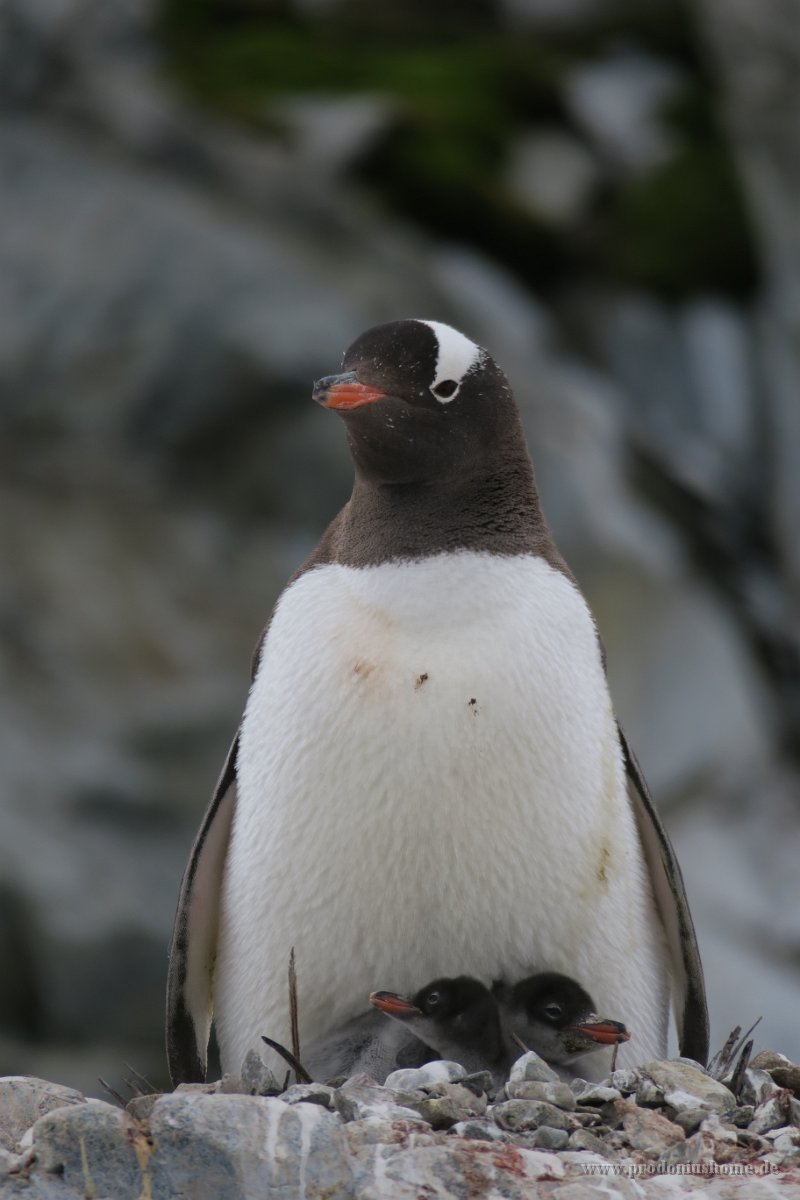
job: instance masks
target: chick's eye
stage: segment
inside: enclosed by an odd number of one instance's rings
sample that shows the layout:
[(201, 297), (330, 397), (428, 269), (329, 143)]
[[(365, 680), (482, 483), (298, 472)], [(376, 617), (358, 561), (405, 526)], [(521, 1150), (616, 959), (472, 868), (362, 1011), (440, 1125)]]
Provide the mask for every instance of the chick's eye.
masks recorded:
[(449, 379), (432, 386), (431, 390), (438, 398), (445, 399), (452, 397), (458, 388), (458, 384), (455, 380)]
[(426, 1003), (428, 1007), (435, 1007), (439, 1002), (440, 997), (438, 991), (433, 991), (428, 993), (426, 997)]
[(562, 1009), (560, 1005), (556, 1003), (552, 1003), (545, 1006), (544, 1013), (548, 1020), (555, 1021), (559, 1019), (562, 1015)]

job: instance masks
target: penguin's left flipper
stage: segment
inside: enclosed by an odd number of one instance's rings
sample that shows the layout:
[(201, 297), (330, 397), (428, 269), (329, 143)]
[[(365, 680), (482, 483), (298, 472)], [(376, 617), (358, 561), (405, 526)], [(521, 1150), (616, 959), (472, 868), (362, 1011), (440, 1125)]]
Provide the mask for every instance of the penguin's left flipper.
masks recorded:
[(236, 797), (236, 758), (238, 747), (237, 733), (198, 833), (182, 880), (169, 957), (166, 1020), (166, 1036), (169, 1070), (174, 1087), (183, 1082), (205, 1082), (207, 1067), (207, 1050), (213, 1012), (212, 993), (213, 970), (216, 951), (222, 879)]
[(622, 729), (618, 726), (627, 777), (628, 790), (652, 884), (655, 898), (665, 930), (673, 968), (673, 1002), (681, 1055), (691, 1058), (703, 1065), (707, 1062), (709, 1047), (709, 1024), (703, 972), (696, 936), (680, 868), (667, 834), (658, 815), (641, 770)]

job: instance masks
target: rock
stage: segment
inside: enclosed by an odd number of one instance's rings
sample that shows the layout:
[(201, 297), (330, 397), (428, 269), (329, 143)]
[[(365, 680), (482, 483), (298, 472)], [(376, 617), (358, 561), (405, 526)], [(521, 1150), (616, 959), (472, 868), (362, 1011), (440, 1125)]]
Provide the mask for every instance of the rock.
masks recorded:
[(738, 1105), (732, 1112), (726, 1115), (730, 1122), (738, 1128), (747, 1128), (754, 1115), (754, 1108), (750, 1105)]
[(654, 1107), (660, 1107), (664, 1101), (663, 1091), (650, 1078), (644, 1077), (639, 1080), (637, 1086), (635, 1096), (636, 1103), (641, 1106)]
[(766, 1100), (776, 1095), (780, 1090), (779, 1086), (774, 1080), (771, 1074), (764, 1070), (758, 1070), (750, 1066), (745, 1071), (744, 1077), (740, 1091), (740, 1098), (743, 1104), (757, 1106)]
[(768, 1071), (776, 1067), (791, 1067), (795, 1065), (784, 1055), (770, 1049), (766, 1049), (761, 1051), (750, 1060), (749, 1069), (761, 1071)]
[(576, 1100), (569, 1085), (562, 1082), (546, 1082), (535, 1080), (524, 1080), (519, 1082), (508, 1083), (505, 1090), (509, 1099), (541, 1100), (566, 1110), (575, 1110)]
[[(222, 1197), (268, 1195), (285, 1200), (301, 1195), (319, 1200), (324, 1196), (350, 1198), (355, 1196), (343, 1128), (337, 1118), (316, 1104), (287, 1105), (278, 1099), (239, 1095), (175, 1095), (163, 1097), (154, 1107), (149, 1129), (153, 1144), (149, 1164), (153, 1196), (191, 1195), (193, 1200), (218, 1200)], [(116, 1200), (128, 1200), (118, 1191), (110, 1191)]]
[(642, 1066), (642, 1074), (651, 1080), (663, 1094), (665, 1102), (680, 1111), (694, 1107), (700, 1107), (719, 1112), (728, 1111), (736, 1107), (736, 1099), (727, 1087), (715, 1080), (697, 1065), (677, 1060), (654, 1060)]
[(575, 1127), (575, 1122), (565, 1113), (553, 1105), (540, 1101), (518, 1100), (509, 1100), (492, 1106), (490, 1111), (492, 1118), (501, 1128), (514, 1132), (533, 1130), (545, 1125), (555, 1129), (570, 1130)]
[(755, 1110), (754, 1116), (748, 1127), (749, 1131), (756, 1134), (764, 1134), (771, 1130), (789, 1124), (800, 1126), (800, 1103), (787, 1091), (781, 1091), (778, 1095), (762, 1102)]
[(677, 1111), (671, 1115), (672, 1121), (682, 1129), (687, 1136), (697, 1131), (702, 1123), (708, 1115), (708, 1109), (696, 1107), (687, 1107)]
[(447, 1200), (452, 1196), (501, 1197), (505, 1200), (530, 1200), (536, 1180), (559, 1180), (564, 1178), (565, 1168), (555, 1154), (480, 1140), (457, 1140), (445, 1134), (445, 1144), (410, 1148), (399, 1153), (394, 1147), (368, 1146), (356, 1156), (353, 1165), (358, 1199), (385, 1196), (397, 1200), (419, 1200), (424, 1197), (434, 1200)]
[(664, 160), (672, 150), (673, 140), (661, 119), (661, 109), (682, 85), (681, 75), (671, 63), (642, 54), (625, 52), (592, 63), (573, 71), (567, 79), (565, 98), (571, 113), (581, 127), (594, 141), (598, 149), (618, 168), (632, 172), (643, 171)]
[(621, 1119), (623, 1129), (632, 1148), (644, 1153), (649, 1157), (659, 1157), (668, 1147), (684, 1140), (685, 1135), (683, 1130), (658, 1112), (640, 1108), (630, 1100), (619, 1100), (614, 1103), (614, 1108)]
[(601, 172), (594, 157), (580, 141), (558, 129), (549, 129), (527, 134), (517, 139), (513, 145), (507, 176), (507, 185), (519, 202), (531, 210), (536, 216), (543, 217), (556, 225), (567, 224), (581, 216), (601, 178)]
[(516, 1060), (512, 1066), (509, 1076), (509, 1083), (519, 1083), (524, 1081), (559, 1082), (559, 1076), (548, 1064), (533, 1051), (528, 1051), (520, 1058)]
[(66, 1187), (81, 1195), (113, 1196), (115, 1200), (139, 1200), (149, 1185), (151, 1146), (138, 1124), (125, 1111), (100, 1101), (89, 1102), (56, 1109), (38, 1120), (34, 1128), (33, 1136), (37, 1167), (48, 1173), (57, 1173)]
[(639, 1074), (637, 1070), (628, 1068), (621, 1068), (611, 1072), (610, 1081), (611, 1086), (617, 1089), (623, 1094), (628, 1094), (636, 1091), (639, 1081)]
[(471, 1139), (495, 1141), (504, 1141), (508, 1140), (507, 1134), (491, 1121), (485, 1121), (471, 1119), (455, 1123), (449, 1130), (450, 1135)]
[(395, 1071), (387, 1076), (384, 1086), (388, 1089), (397, 1091), (408, 1092), (424, 1088), (430, 1085), (443, 1082), (457, 1082), (464, 1079), (467, 1074), (466, 1070), (459, 1064), (442, 1060), (437, 1060), (414, 1069), (403, 1069)]
[(680, 327), (685, 349), (688, 380), (698, 413), (701, 432), (722, 454), (731, 477), (731, 487), (735, 491), (742, 489), (742, 467), (752, 469), (755, 423), (755, 368), (753, 360), (752, 334), (744, 319), (733, 306), (716, 301), (705, 300), (688, 305), (680, 316)]
[(375, 140), (384, 130), (393, 117), (394, 106), (387, 96), (371, 95), (300, 95), (273, 100), (270, 111), (290, 134), (293, 147), (307, 170), (320, 179), (329, 174), (339, 174), (348, 168), (355, 159), (366, 153)]
[(135, 1096), (125, 1105), (125, 1111), (137, 1121), (146, 1123), (149, 1119), (156, 1101), (160, 1099), (163, 1093), (153, 1093)]
[(324, 1108), (331, 1109), (335, 1108), (335, 1100), (336, 1088), (323, 1084), (314, 1083), (310, 1084), (296, 1084), (291, 1086), (285, 1091), (280, 1094), (280, 1099), (286, 1104), (305, 1103), (315, 1103), (320, 1105)]
[[(364, 1075), (355, 1075), (334, 1092), (334, 1109), (346, 1121), (375, 1117), (383, 1121), (404, 1120), (418, 1120), (418, 1114), (414, 1108), (410, 1107), (411, 1102), (425, 1098), (418, 1091), (412, 1095), (400, 1092), (393, 1088), (381, 1087)], [(402, 1100), (407, 1100), (409, 1104), (403, 1105)]]
[(800, 1149), (800, 1130), (795, 1126), (786, 1125), (770, 1131), (767, 1136), (772, 1143), (776, 1151), (789, 1155), (796, 1155)]
[(574, 1091), (574, 1099), (578, 1105), (599, 1105), (611, 1102), (622, 1098), (621, 1093), (617, 1088), (589, 1082), (585, 1082), (583, 1087)]
[(413, 1107), (434, 1129), (448, 1129), (453, 1125), (480, 1115), (486, 1110), (486, 1101), (480, 1099), (466, 1089), (461, 1089), (461, 1095), (448, 1094), (436, 1096), (413, 1102)]
[(568, 1145), (571, 1150), (578, 1150), (591, 1152), (602, 1157), (609, 1157), (610, 1153), (603, 1140), (588, 1130), (580, 1128), (572, 1131), (569, 1136)]
[(368, 1145), (380, 1145), (406, 1147), (410, 1144), (416, 1145), (438, 1144), (441, 1135), (434, 1133), (428, 1123), (419, 1118), (414, 1120), (396, 1119), (385, 1119), (373, 1116), (347, 1123), (344, 1128), (347, 1145), (353, 1150)]
[(461, 1085), (467, 1088), (475, 1094), (479, 1096), (489, 1094), (494, 1088), (494, 1080), (492, 1074), (488, 1071), (480, 1071), (466, 1076), (460, 1081)]
[(240, 1071), (241, 1083), (241, 1089), (244, 1094), (267, 1096), (280, 1094), (281, 1088), (273, 1073), (266, 1065), (258, 1052), (252, 1049), (247, 1052)]
[(543, 1125), (526, 1135), (525, 1142), (526, 1147), (530, 1147), (556, 1151), (564, 1149), (568, 1143), (570, 1135), (566, 1130), (553, 1128), (549, 1125)]
[(770, 1069), (769, 1073), (774, 1081), (779, 1087), (791, 1090), (797, 1098), (800, 1098), (800, 1066), (792, 1063), (789, 1067), (777, 1066)]
[(86, 1098), (74, 1089), (33, 1077), (21, 1076), (7, 1076), (0, 1079), (0, 1148), (13, 1152), (23, 1135), (44, 1115), (59, 1108), (85, 1104)]
[(735, 1145), (738, 1141), (738, 1130), (729, 1123), (723, 1123), (717, 1113), (712, 1112), (706, 1114), (700, 1128), (700, 1132), (707, 1133), (714, 1137), (719, 1142), (726, 1142)]
[(714, 1163), (719, 1161), (717, 1143), (712, 1135), (702, 1132), (697, 1132), (690, 1137), (665, 1147), (658, 1155), (659, 1163), (663, 1163), (666, 1169), (685, 1163)]

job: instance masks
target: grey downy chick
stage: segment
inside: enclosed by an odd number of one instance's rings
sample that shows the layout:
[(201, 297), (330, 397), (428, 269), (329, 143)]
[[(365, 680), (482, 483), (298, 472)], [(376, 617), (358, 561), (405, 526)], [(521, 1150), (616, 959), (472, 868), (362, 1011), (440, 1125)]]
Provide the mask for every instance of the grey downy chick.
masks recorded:
[(371, 1004), (415, 1037), (435, 1050), (435, 1057), (457, 1062), (469, 1072), (489, 1070), (497, 1084), (504, 1082), (516, 1053), (514, 1047), (504, 1030), (497, 1002), (490, 991), (476, 979), (466, 976), (433, 980), (411, 997), (385, 991), (373, 992), (370, 997)]
[(568, 1068), (580, 1058), (605, 1046), (615, 1045), (629, 1040), (630, 1035), (623, 1023), (597, 1016), (592, 999), (582, 986), (569, 976), (553, 972), (543, 972), (529, 976), (512, 985), (496, 980), (491, 988), (509, 1033), (555, 1068)]
[(363, 1072), (382, 1084), (387, 1075), (399, 1067), (418, 1067), (434, 1058), (436, 1054), (409, 1030), (393, 1022), (386, 1021), (379, 1011), (368, 1010), (304, 1047), (301, 1057), (303, 1066), (314, 1080), (322, 1082), (338, 1077)]

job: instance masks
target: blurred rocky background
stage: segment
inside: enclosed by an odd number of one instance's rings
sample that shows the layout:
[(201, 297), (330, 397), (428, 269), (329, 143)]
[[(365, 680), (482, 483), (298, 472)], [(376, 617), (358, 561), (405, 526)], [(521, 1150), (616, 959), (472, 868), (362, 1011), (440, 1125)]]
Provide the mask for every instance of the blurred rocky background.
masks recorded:
[(637, 0), (462, 0), (435, 5), (398, 0), (1, 0), (0, 26), (0, 1073), (31, 1072), (98, 1094), (98, 1074), (119, 1086), (129, 1064), (163, 1086), (162, 1007), (167, 945), (181, 869), (246, 696), (250, 652), (278, 590), (348, 493), (351, 473), (340, 423), (310, 403), (310, 380), (337, 367), (343, 347), (373, 322), (412, 315), (448, 320), (488, 347), (508, 372), (523, 408), (546, 510), (561, 546), (593, 604), (607, 648), (614, 698), (677, 845), (704, 954), (716, 1043), (737, 1023), (764, 1017), (756, 1043), (800, 1056), (800, 672), (800, 23), (787, 0)]

